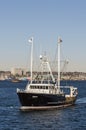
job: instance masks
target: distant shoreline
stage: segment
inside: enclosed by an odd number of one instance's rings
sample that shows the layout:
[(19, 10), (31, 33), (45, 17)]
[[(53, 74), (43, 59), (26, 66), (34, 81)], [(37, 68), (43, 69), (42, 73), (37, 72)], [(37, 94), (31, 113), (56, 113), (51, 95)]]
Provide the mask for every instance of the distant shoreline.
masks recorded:
[[(71, 81), (72, 80), (77, 81), (81, 80), (79, 81), (84, 80), (86, 80), (86, 73), (82, 72), (61, 72), (61, 80), (64, 81), (62, 80), (67, 80)], [(30, 75), (30, 72), (26, 72), (26, 73), (27, 74), (23, 75), (16, 73), (15, 75), (11, 74), (11, 71), (0, 71), (0, 80), (11, 79), (9, 78), (14, 78), (18, 79), (25, 78), (29, 79)], [(53, 72), (53, 74), (55, 78), (56, 80), (58, 76), (58, 73), (57, 72)], [(33, 77), (37, 75), (37, 72), (40, 76), (41, 72), (38, 72), (34, 71), (33, 73)], [(44, 73), (47, 74), (47, 72)]]

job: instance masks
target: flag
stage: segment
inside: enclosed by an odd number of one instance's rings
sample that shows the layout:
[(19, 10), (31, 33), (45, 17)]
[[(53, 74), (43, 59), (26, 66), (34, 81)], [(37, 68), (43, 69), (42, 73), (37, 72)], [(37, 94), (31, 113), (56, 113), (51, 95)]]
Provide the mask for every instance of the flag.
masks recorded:
[(61, 44), (62, 40), (59, 36), (58, 41), (59, 44), (60, 42)]
[(33, 37), (32, 37), (27, 41), (30, 43), (34, 42), (33, 41)]

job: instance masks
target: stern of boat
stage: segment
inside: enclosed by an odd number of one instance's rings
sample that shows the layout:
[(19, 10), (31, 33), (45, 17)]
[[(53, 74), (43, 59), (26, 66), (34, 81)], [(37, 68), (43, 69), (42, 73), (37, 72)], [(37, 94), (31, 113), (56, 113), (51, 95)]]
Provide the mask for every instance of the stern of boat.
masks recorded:
[(68, 95), (66, 94), (65, 96), (66, 100), (66, 104), (70, 103), (73, 104), (74, 104), (77, 98), (78, 93), (77, 88), (76, 88), (72, 86), (70, 88), (70, 94)]

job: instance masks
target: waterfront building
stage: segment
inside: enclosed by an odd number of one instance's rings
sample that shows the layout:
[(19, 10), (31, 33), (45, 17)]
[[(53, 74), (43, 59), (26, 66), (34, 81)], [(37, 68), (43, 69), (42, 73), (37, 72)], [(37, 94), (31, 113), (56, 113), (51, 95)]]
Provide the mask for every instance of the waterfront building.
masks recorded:
[(26, 71), (27, 72), (25, 68), (12, 68), (11, 71), (12, 76), (13, 75), (17, 75), (22, 76), (26, 75)]

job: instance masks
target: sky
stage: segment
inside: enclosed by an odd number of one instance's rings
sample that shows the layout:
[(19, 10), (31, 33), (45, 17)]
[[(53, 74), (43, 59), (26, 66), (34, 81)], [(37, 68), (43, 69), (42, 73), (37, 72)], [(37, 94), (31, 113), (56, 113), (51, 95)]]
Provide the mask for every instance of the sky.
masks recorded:
[(62, 54), (63, 54), (65, 58), (69, 61), (68, 70), (69, 71), (73, 71), (86, 72), (86, 0), (0, 0), (0, 71), (5, 70), (11, 70), (11, 68), (24, 68), (29, 67), (30, 63), (30, 53), (31, 45), (28, 43), (28, 39), (33, 36), (34, 40), (33, 39), (34, 45), (34, 59), (39, 58), (38, 55), (45, 52), (49, 55), (52, 60), (54, 59), (55, 51), (56, 53), (57, 44), (57, 40), (59, 36), (61, 37), (63, 41), (61, 45)]

